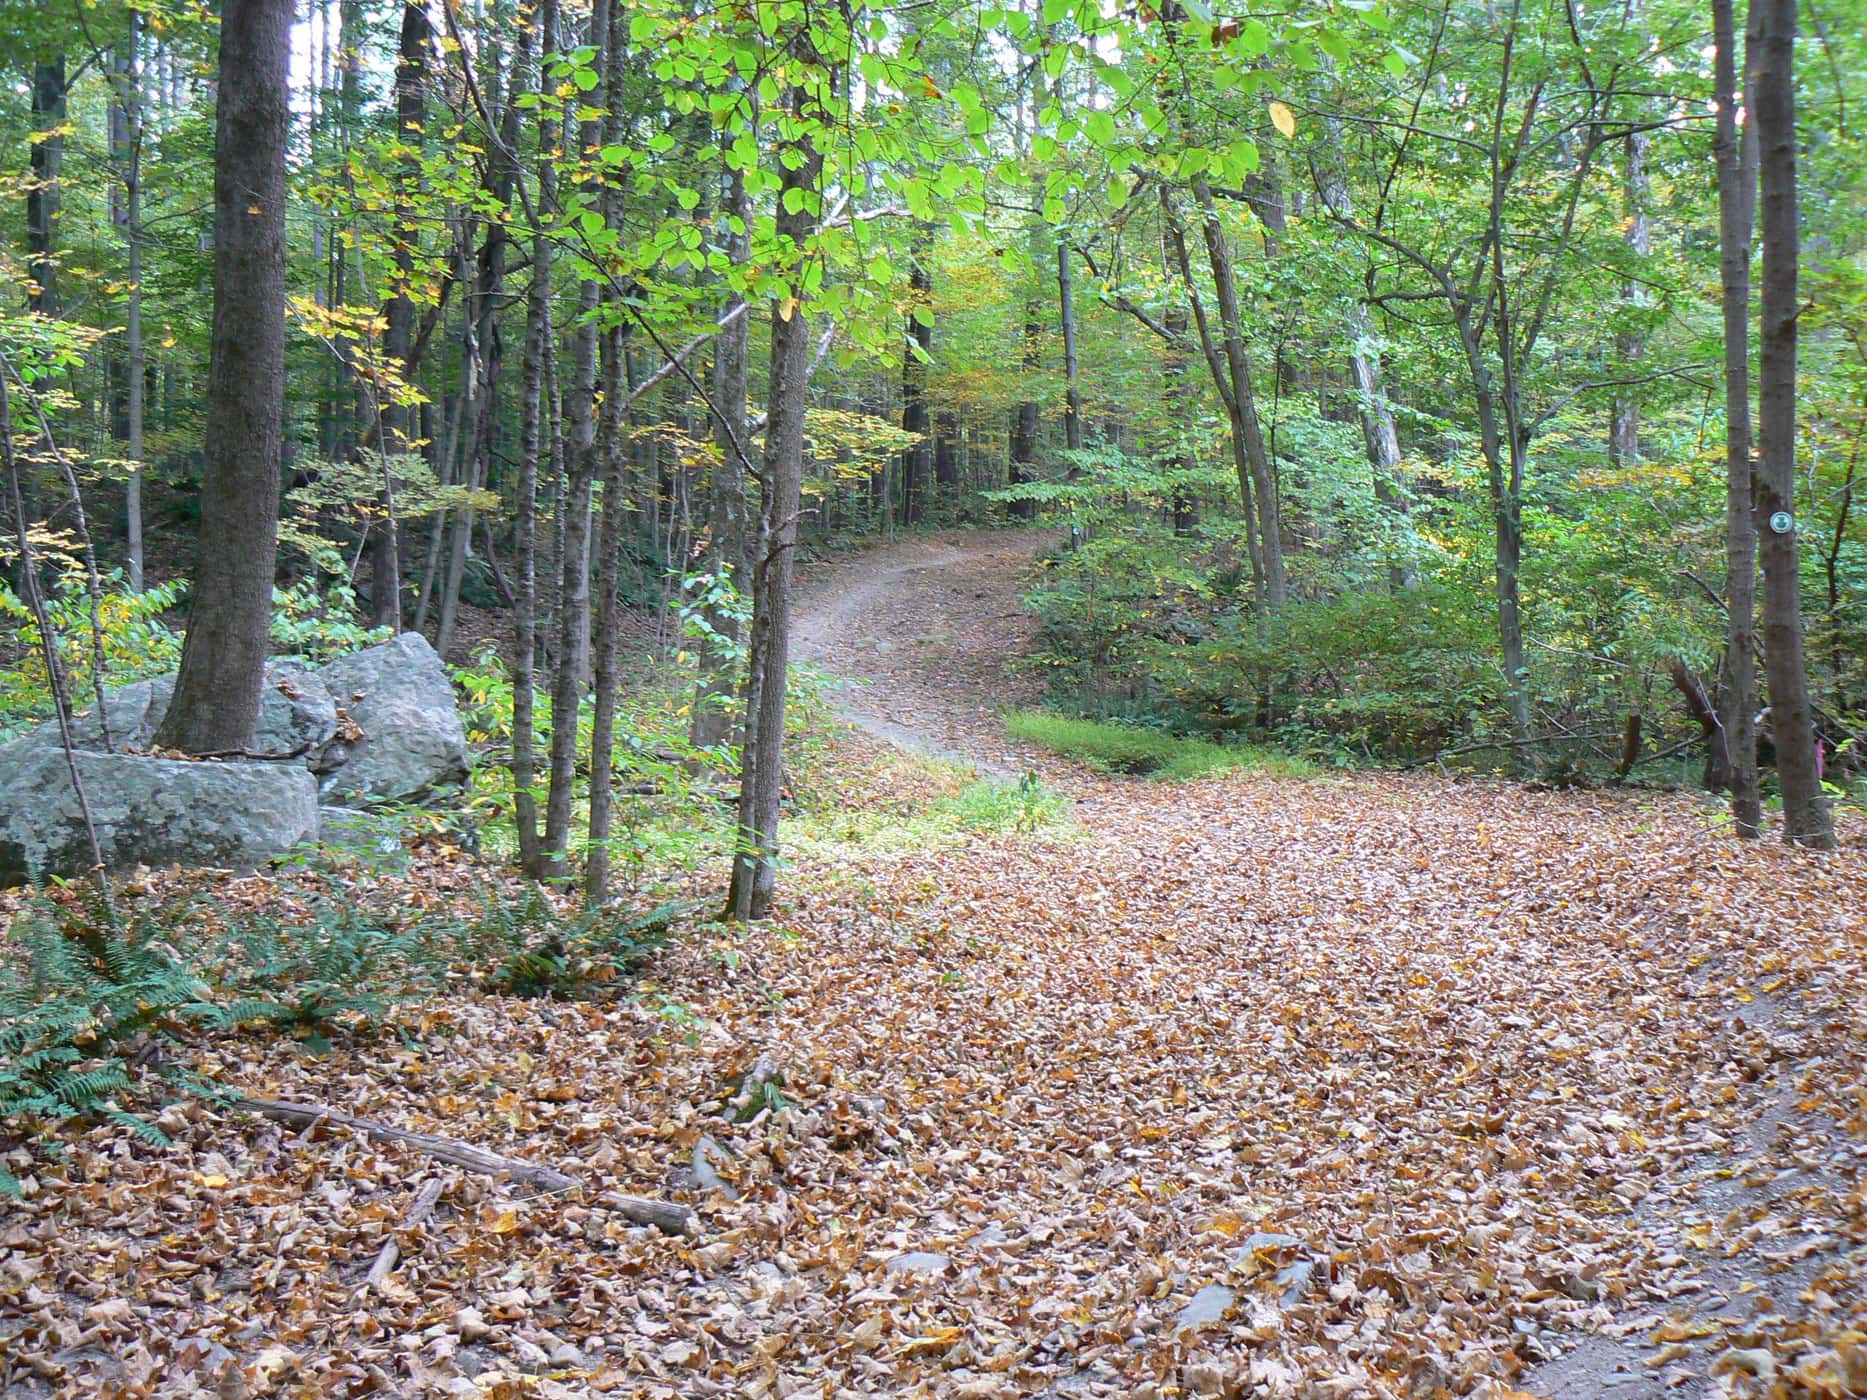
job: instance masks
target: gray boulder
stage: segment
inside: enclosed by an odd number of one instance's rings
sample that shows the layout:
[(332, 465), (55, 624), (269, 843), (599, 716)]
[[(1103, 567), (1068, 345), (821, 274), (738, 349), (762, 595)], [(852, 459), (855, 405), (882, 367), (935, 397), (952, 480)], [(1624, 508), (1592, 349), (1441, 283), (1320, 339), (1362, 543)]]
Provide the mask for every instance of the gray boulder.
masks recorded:
[[(320, 832), (319, 803), (328, 805), (324, 824), (340, 844), (380, 846), (384, 838), (373, 825), (342, 821), (336, 810), (420, 797), (464, 780), (469, 770), (465, 736), (446, 669), (425, 639), (411, 632), (313, 670), (289, 657), (269, 662), (252, 756), (273, 761), (173, 761), (146, 753), (174, 692), (174, 676), (135, 682), (105, 693), (110, 739), (94, 710), (74, 716), (71, 735), (107, 867), (141, 864), (246, 868)], [(0, 883), (87, 871), (91, 857), (55, 723), (0, 747)]]
[[(169, 864), (247, 869), (317, 833), (317, 780), (301, 764), (170, 760), (130, 754), (77, 751), (74, 756), (106, 867), (116, 871), (139, 864), (158, 866)], [(62, 749), (34, 735), (0, 749), (0, 883), (88, 870), (92, 862), (82, 814)]]
[[(336, 708), (328, 691), (315, 674), (292, 662), (276, 662), (267, 667), (253, 754), (269, 757), (301, 756), (308, 762), (321, 754), (339, 732)], [(95, 705), (72, 717), (73, 746), (94, 752), (139, 752), (148, 750), (173, 695), (175, 676), (166, 675), (106, 690), (103, 709), (109, 720), (109, 744), (104, 743), (105, 729)], [(61, 747), (58, 727), (55, 723), (38, 728), (15, 742), (33, 743), (54, 749)], [(80, 695), (74, 703), (83, 704), (87, 697)]]
[(333, 661), (316, 673), (337, 708), (338, 734), (312, 766), (321, 776), (322, 801), (333, 806), (412, 798), (465, 781), (469, 767), (465, 736), (452, 686), (439, 656), (422, 636), (412, 632)]

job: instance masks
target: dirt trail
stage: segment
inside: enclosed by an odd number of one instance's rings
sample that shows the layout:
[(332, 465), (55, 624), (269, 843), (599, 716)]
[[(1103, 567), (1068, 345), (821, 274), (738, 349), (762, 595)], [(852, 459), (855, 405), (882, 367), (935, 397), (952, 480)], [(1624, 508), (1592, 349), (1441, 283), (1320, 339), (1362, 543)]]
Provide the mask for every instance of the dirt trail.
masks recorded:
[(1056, 542), (1056, 531), (1017, 531), (953, 531), (912, 537), (839, 560), (827, 560), (810, 570), (792, 632), (792, 657), (849, 682), (834, 693), (838, 710), (865, 732), (909, 751), (967, 762), (993, 776), (1016, 776), (1020, 760), (1003, 732), (1002, 711), (1036, 700), (1040, 686), (1011, 665), (1031, 648), (1036, 623), (1023, 601), (1038, 552)]
[[(140, 1149), (111, 1124), (86, 1126), (31, 1194), (0, 1209), (0, 1391), (38, 1397), (91, 1391), (695, 1398), (1439, 1400), (1867, 1396), (1867, 832), (1850, 819), (1832, 856), (1735, 841), (1689, 795), (1575, 793), (1386, 773), (1294, 780), (1249, 773), (1183, 784), (1103, 777), (1053, 760), (1042, 776), (1071, 794), (1079, 829), (927, 831), (913, 786), (863, 742), (824, 746), (824, 782), (847, 806), (789, 853), (777, 918), (672, 939), (628, 990), (566, 1002), (464, 991), (423, 1008), (417, 1043), (346, 1033), (317, 1055), (287, 1036), (237, 1039), (238, 1081), (269, 1098), (315, 1102), (549, 1165), (585, 1182), (584, 1194), (520, 1199), (498, 1182), (450, 1178), (434, 1220), (397, 1229), (430, 1163), (385, 1147), (234, 1119), (202, 1103), (162, 1118), (175, 1150)], [(999, 710), (1036, 699), (1024, 594), (1043, 534), (920, 537), (806, 572), (796, 652), (835, 674), (870, 680), (846, 701), (871, 732), (1003, 767), (1041, 766), (1001, 738)], [(672, 1193), (702, 1218), (692, 1241), (629, 1228), (601, 1205), (611, 1193)], [(423, 856), (410, 907), (469, 888), (459, 866)], [(781, 1093), (749, 1117), (732, 1107), (761, 1062), (781, 1068)], [(379, 1294), (365, 1280), (392, 1230), (406, 1259)]]
[[(1796, 1204), (1816, 1197), (1833, 1204), (1859, 1176), (1860, 1149), (1834, 1124), (1796, 1111), (1810, 1074), (1820, 1072), (1823, 1016), (1804, 1007), (1794, 992), (1779, 996), (1745, 993), (1730, 1027), (1762, 1047), (1738, 1091), (1741, 1109), (1729, 1134), (1708, 1134), (1703, 1149), (1680, 1156), (1658, 1180), (1634, 1180), (1618, 1197), (1628, 1208), (1620, 1249), (1656, 1261), (1674, 1274), (1635, 1302), (1625, 1289), (1577, 1272), (1566, 1286), (1586, 1309), (1574, 1331), (1524, 1330), (1522, 1394), (1566, 1400), (1609, 1395), (1624, 1400), (1721, 1394), (1720, 1373), (1769, 1381), (1767, 1347), (1732, 1363), (1733, 1338), (1755, 1340), (1834, 1266), (1844, 1244), (1819, 1212), (1799, 1219)], [(1037, 699), (1040, 687), (1011, 666), (1031, 645), (1035, 627), (1022, 602), (1037, 551), (1055, 541), (1052, 533), (956, 532), (905, 540), (820, 569), (808, 590), (793, 637), (795, 657), (867, 684), (838, 692), (838, 708), (866, 733), (910, 751), (971, 761), (983, 772), (1001, 776), (1034, 765), (1056, 776), (1056, 763), (1014, 752), (999, 724), (1002, 710)], [(1099, 813), (1092, 782), (1079, 808), (1100, 847), (1125, 844), (1124, 833), (1109, 821), (1135, 821), (1133, 797), (1162, 803), (1143, 820), (1172, 821), (1173, 789), (1131, 791), (1119, 811)], [(1352, 885), (1369, 871), (1330, 871), (1331, 884)]]

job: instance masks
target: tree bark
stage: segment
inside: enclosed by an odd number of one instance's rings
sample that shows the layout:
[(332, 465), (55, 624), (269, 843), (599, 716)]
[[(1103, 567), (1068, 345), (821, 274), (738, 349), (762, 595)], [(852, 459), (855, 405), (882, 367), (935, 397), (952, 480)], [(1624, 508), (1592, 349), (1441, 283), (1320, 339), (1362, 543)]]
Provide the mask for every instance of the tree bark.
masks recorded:
[(1752, 0), (1761, 15), (1752, 102), (1759, 143), (1763, 258), (1760, 322), (1757, 512), (1764, 583), (1764, 642), (1786, 842), (1827, 849), (1835, 845), (1831, 815), (1822, 792), (1804, 652), (1797, 542), (1794, 525), (1797, 416), (1796, 400), (1799, 302), (1799, 243), (1795, 107), (1793, 62), (1797, 19), (1797, 0)]
[[(522, 869), (531, 879), (542, 880), (546, 873), (538, 827), (538, 804), (536, 796), (535, 709), (538, 622), (537, 501), (540, 462), (545, 455), (545, 365), (553, 331), (551, 310), (552, 242), (541, 227), (531, 229), (531, 284), (528, 290), (526, 331), (521, 376), (519, 464), (514, 527), (516, 537), (514, 647), (511, 675), (513, 689), (512, 762), (516, 835)], [(556, 165), (551, 153), (556, 119), (546, 114), (541, 120), (537, 213), (541, 219), (549, 216), (556, 206)], [(543, 0), (538, 9), (539, 63), (555, 49), (558, 12), (557, 0)]]
[[(1402, 458), (1393, 408), (1385, 389), (1378, 355), (1369, 343), (1374, 331), (1366, 303), (1355, 299), (1346, 310), (1346, 328), (1350, 340), (1349, 365), (1356, 392), (1357, 411), (1376, 500), (1402, 518), (1410, 514), (1410, 499), (1400, 471)], [(1340, 122), (1332, 117), (1323, 121), (1323, 158), (1316, 171), (1319, 193), (1325, 208), (1345, 218), (1354, 218), (1354, 204), (1343, 155)], [(1389, 566), (1390, 588), (1397, 590), (1414, 586), (1418, 579), (1409, 560), (1394, 557)]]
[(911, 345), (902, 365), (902, 430), (917, 435), (917, 440), (903, 450), (901, 463), (902, 485), (900, 520), (904, 526), (914, 525), (924, 517), (929, 493), (932, 452), (926, 385), (926, 362), (920, 357), (931, 352), (932, 329), (929, 305), (932, 282), (927, 262), (931, 251), (931, 232), (917, 227), (911, 258), (909, 282), (910, 310), (906, 328)]
[(1751, 428), (1749, 341), (1750, 270), (1756, 188), (1756, 140), (1754, 122), (1739, 130), (1738, 113), (1744, 99), (1737, 49), (1734, 0), (1713, 0), (1715, 40), (1716, 129), (1726, 418), (1726, 672), (1719, 738), (1723, 749), (1708, 766), (1708, 776), (1729, 784), (1736, 834), (1754, 840), (1761, 831), (1761, 803), (1756, 740), (1756, 530)]
[[(775, 894), (778, 821), (781, 802), (790, 591), (801, 498), (809, 349), (809, 332), (801, 288), (802, 260), (788, 269), (794, 295), (779, 301), (773, 312), (766, 435), (762, 464), (763, 496), (754, 551), (754, 602), (745, 690), (746, 729), (738, 814), (739, 834), (725, 916), (736, 921), (764, 918)], [(815, 224), (808, 199), (788, 211), (785, 198), (792, 189), (815, 196), (824, 160), (807, 131), (785, 143), (775, 228), (778, 246), (804, 247)], [(803, 89), (791, 90), (792, 115), (802, 118), (813, 104)]]
[[(595, 270), (583, 272), (572, 346), (571, 383), (564, 389), (567, 422), (565, 483), (557, 521), (562, 553), (558, 598), (557, 672), (553, 687), (553, 725), (544, 839), (546, 859), (553, 873), (562, 876), (566, 867), (574, 793), (578, 710), (588, 665), (590, 592), (589, 516), (598, 461), (594, 418), (597, 380), (597, 331), (592, 318), (599, 298)], [(590, 42), (599, 54), (606, 52), (613, 0), (595, 0), (590, 23)], [(582, 123), (578, 138), (582, 150), (599, 145), (603, 124), (596, 118)], [(600, 184), (593, 176), (585, 182), (589, 195), (600, 200)]]
[(147, 362), (142, 323), (143, 238), (142, 215), (142, 162), (144, 129), (139, 67), (140, 15), (132, 9), (128, 16), (128, 36), (113, 62), (113, 81), (118, 91), (111, 113), (112, 155), (120, 170), (121, 199), (113, 199), (113, 220), (125, 241), (127, 294), (124, 352), (124, 432), (129, 466), (125, 485), (126, 571), (129, 591), (140, 594), (144, 587), (145, 553), (142, 468), (145, 448), (146, 384)]
[(1194, 181), (1194, 193), (1201, 210), (1203, 235), (1215, 286), (1226, 369), (1230, 380), (1235, 437), (1242, 441), (1254, 488), (1265, 581), (1264, 603), (1267, 611), (1276, 612), (1287, 599), (1287, 584), (1281, 534), (1281, 514), (1274, 468), (1266, 448), (1258, 418), (1250, 364), (1246, 353), (1230, 248), (1221, 227), (1208, 183), (1201, 179)]
[[(393, 254), (392, 293), (387, 309), (383, 350), (390, 371), (401, 385), (407, 385), (414, 373), (415, 305), (411, 294), (418, 232), (413, 204), (419, 180), (419, 149), (423, 140), (425, 76), (431, 26), (424, 5), (406, 2), (402, 10), (394, 84), (398, 140), (404, 149), (396, 172), (392, 235)], [(373, 574), (371, 608), (373, 624), (399, 629), (402, 621), (400, 539), (393, 506), (394, 486), (392, 468), (384, 461), (384, 515), (372, 524), (370, 542)], [(377, 448), (386, 456), (409, 455), (420, 434), (415, 428), (413, 408), (392, 395), (384, 402), (381, 389), (377, 392), (382, 423)]]
[[(607, 898), (614, 783), (613, 765), (621, 644), (621, 572), (625, 520), (630, 512), (625, 479), (629, 444), (627, 431), (628, 347), (619, 307), (612, 307), (615, 314), (600, 336), (602, 399), (596, 442), (602, 468), (601, 511), (595, 567), (600, 585), (593, 626), (593, 734), (590, 767), (586, 907), (597, 907)], [(606, 76), (604, 145), (620, 142), (626, 100), (624, 81), (627, 50), (621, 10), (612, 10), (604, 70)], [(606, 185), (602, 209), (611, 228), (624, 225), (623, 185), (616, 181)], [(611, 281), (604, 300), (619, 301), (620, 293)]]
[[(1080, 386), (1080, 368), (1073, 274), (1070, 249), (1066, 240), (1058, 238), (1056, 248), (1060, 324), (1063, 342), (1066, 393), (1065, 416), (1065, 438), (1067, 451), (1080, 452), (1084, 445), (1082, 402)], [(1072, 461), (1071, 472), (1076, 470), (1076, 464)]]
[(288, 64), (293, 7), (289, 0), (225, 0), (220, 31), (215, 184), (215, 294), (204, 438), (202, 512), (188, 623), (174, 695), (156, 736), (157, 746), (199, 753), (249, 749), (253, 745), (267, 651), (276, 550), (284, 395), (286, 151), (290, 119)]
[[(749, 438), (747, 406), (751, 313), (740, 290), (730, 288), (721, 316), (727, 323), (714, 339), (711, 433), (718, 456), (711, 469), (708, 498), (708, 567), (729, 582), (741, 600), (750, 584), (746, 539), (747, 483), (740, 454)], [(716, 641), (700, 659), (700, 677), (690, 721), (689, 739), (695, 747), (714, 748), (731, 742), (739, 728), (730, 707), (735, 687), (736, 658), (743, 631), (737, 604), (703, 608), (703, 621)], [(751, 208), (742, 171), (732, 171), (727, 178), (722, 214), (737, 223), (729, 226), (727, 253), (737, 268), (749, 260)]]
[(64, 139), (61, 129), (66, 117), (67, 77), (63, 54), (33, 65), (30, 90), (32, 143), (30, 153), (30, 178), (27, 186), (26, 206), (29, 288), (29, 309), (51, 317), (59, 314), (56, 247)]

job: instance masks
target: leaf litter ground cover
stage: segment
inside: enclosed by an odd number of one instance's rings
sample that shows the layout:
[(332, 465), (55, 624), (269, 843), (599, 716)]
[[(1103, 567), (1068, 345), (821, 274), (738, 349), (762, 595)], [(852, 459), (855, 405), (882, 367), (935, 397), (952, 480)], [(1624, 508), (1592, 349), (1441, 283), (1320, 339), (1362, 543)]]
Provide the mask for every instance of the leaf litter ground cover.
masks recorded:
[[(189, 1046), (197, 1064), (263, 1096), (317, 1103), (559, 1167), (582, 1191), (539, 1197), (343, 1131), (290, 1129), (191, 1104), (167, 1111), (178, 1148), (165, 1154), (114, 1129), (72, 1130), (66, 1162), (35, 1169), (27, 1199), (0, 1205), (0, 1381), (22, 1393), (953, 1396), (1862, 1394), (1867, 1375), (1867, 862), (1858, 823), (1833, 858), (1737, 844), (1691, 798), (1571, 795), (1409, 776), (1300, 781), (1229, 777), (1178, 786), (1073, 774), (1046, 769), (1074, 800), (1077, 831), (953, 841), (922, 853), (879, 842), (807, 849), (790, 872), (784, 917), (747, 932), (705, 927), (665, 948), (629, 993), (572, 1003), (465, 995), (432, 1001), (397, 1034), (343, 1039), (318, 1057), (279, 1037), (230, 1037)], [(1017, 590), (1016, 559), (971, 557), (895, 581), (895, 613), (975, 591), (972, 627)], [(617, 1191), (691, 1202), (700, 1232), (675, 1238), (630, 1224), (603, 1203)], [(900, 787), (901, 763), (861, 737), (837, 746), (831, 785)], [(1006, 745), (972, 720), (932, 736), (941, 746)], [(440, 1195), (424, 1224), (400, 1224), (430, 1180)], [(942, 698), (925, 673), (899, 724)], [(401, 1258), (375, 1288), (368, 1271), (392, 1238)]]

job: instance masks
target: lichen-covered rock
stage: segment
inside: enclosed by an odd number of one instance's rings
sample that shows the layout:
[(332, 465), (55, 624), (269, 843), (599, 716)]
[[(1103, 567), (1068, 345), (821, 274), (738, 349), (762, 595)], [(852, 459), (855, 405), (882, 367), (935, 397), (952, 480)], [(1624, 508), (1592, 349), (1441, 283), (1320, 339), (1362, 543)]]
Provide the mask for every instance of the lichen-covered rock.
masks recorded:
[[(318, 824), (317, 781), (302, 764), (171, 760), (130, 754), (78, 751), (73, 754), (106, 867), (115, 870), (141, 864), (248, 869), (314, 835)], [(0, 883), (85, 872), (93, 864), (83, 818), (63, 749), (28, 737), (0, 749)]]
[(414, 798), (465, 780), (469, 768), (466, 741), (452, 686), (439, 656), (419, 633), (403, 633), (390, 641), (334, 660), (316, 673), (340, 712), (340, 733), (313, 766), (322, 776), (323, 802), (336, 805)]
[[(302, 757), (308, 762), (318, 757), (338, 734), (338, 719), (332, 697), (316, 674), (295, 663), (282, 661), (268, 664), (252, 754), (270, 757)], [(175, 676), (165, 675), (106, 690), (103, 711), (108, 717), (108, 745), (96, 705), (84, 709), (72, 718), (72, 738), (76, 748), (100, 752), (141, 752), (149, 749), (174, 692)], [(55, 723), (40, 727), (15, 742), (40, 744), (55, 749), (60, 747), (59, 729)], [(81, 693), (74, 703), (83, 706), (88, 696)]]
[[(108, 734), (94, 707), (72, 718), (71, 735), (107, 865), (250, 866), (320, 832), (319, 802), (334, 809), (421, 798), (466, 779), (468, 764), (465, 736), (450, 680), (438, 655), (420, 635), (409, 633), (313, 670), (288, 657), (269, 662), (253, 749), (231, 761), (183, 762), (148, 753), (174, 691), (173, 675), (135, 682), (105, 693)], [(0, 747), (0, 880), (84, 872), (92, 863), (56, 723)], [(355, 841), (353, 826), (331, 817), (326, 822), (337, 841)]]

